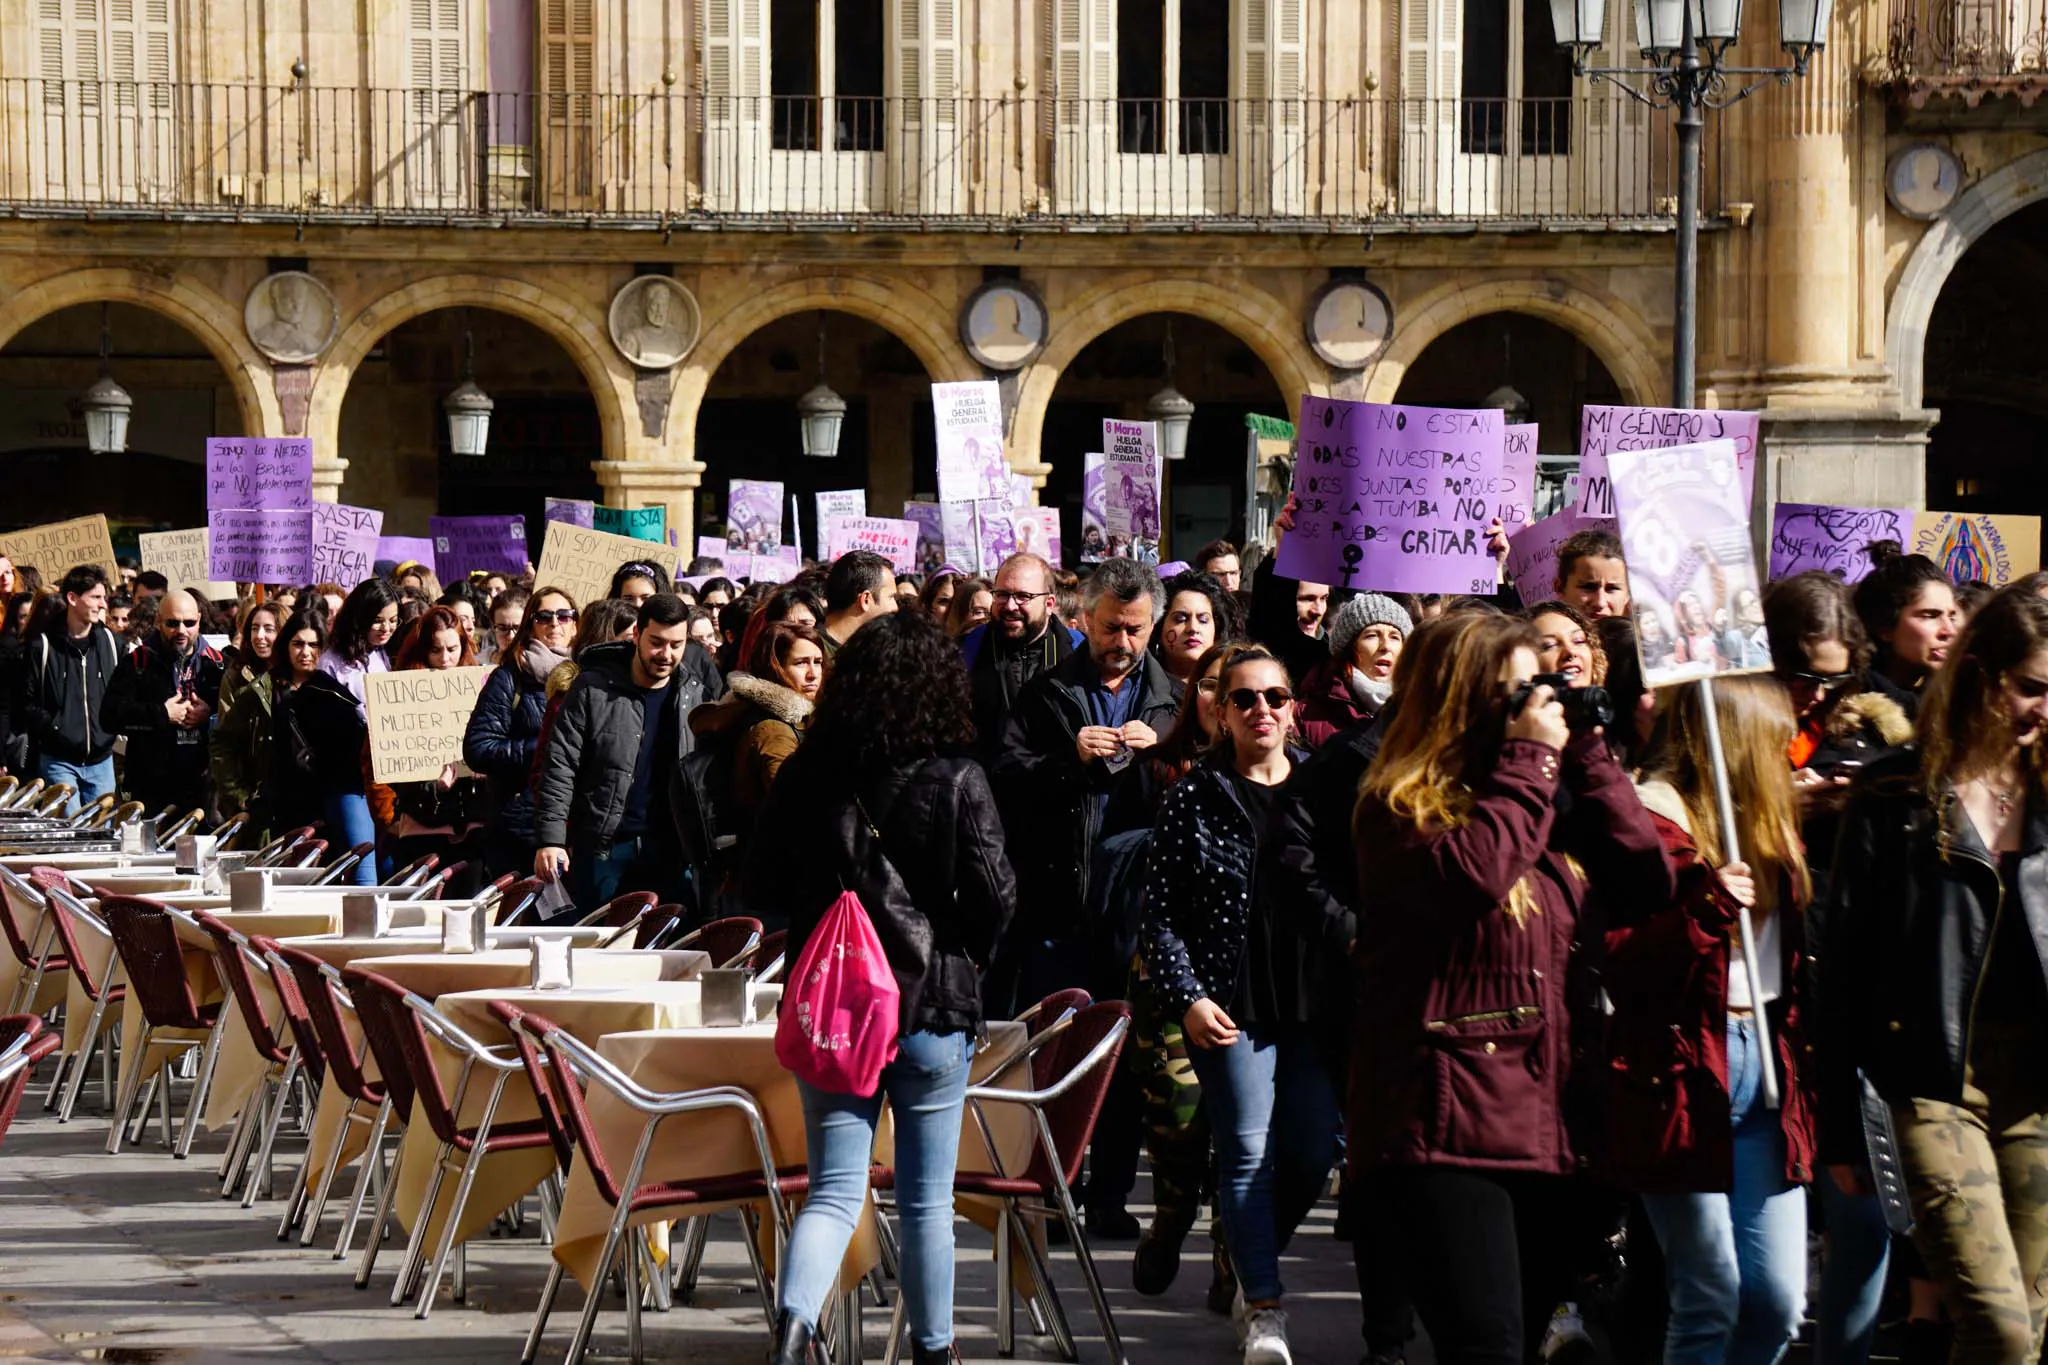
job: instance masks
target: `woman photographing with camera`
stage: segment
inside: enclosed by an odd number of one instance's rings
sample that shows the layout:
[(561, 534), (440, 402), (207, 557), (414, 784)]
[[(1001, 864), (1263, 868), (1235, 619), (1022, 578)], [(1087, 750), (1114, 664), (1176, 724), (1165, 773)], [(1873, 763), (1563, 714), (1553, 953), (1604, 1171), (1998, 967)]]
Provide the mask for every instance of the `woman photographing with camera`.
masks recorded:
[(1579, 1143), (1566, 1104), (1577, 1047), (1587, 1045), (1598, 1015), (1590, 966), (1600, 940), (1599, 902), (1657, 908), (1671, 903), (1674, 881), (1657, 833), (1595, 726), (1569, 727), (1564, 705), (1536, 677), (1539, 636), (1529, 622), (1477, 614), (1435, 626), (1362, 788), (1354, 823), (1361, 871), (1356, 959), (1360, 980), (1347, 1147), (1354, 1175), (1372, 1182), (1403, 1242), (1415, 1304), (1442, 1365), (1521, 1365), (1552, 1305), (1569, 1297), (1570, 1260), (1555, 1250), (1567, 1232)]
[[(1845, 814), (1828, 903), (1815, 924), (1822, 1157), (1845, 1182), (1871, 1168), (1880, 1194), (1902, 1182), (1914, 1222), (1913, 1241), (1948, 1299), (1957, 1365), (2033, 1365), (2040, 1353), (2048, 1266), (2048, 927), (2048, 601), (2009, 587), (1984, 604), (1961, 633), (1922, 697), (1917, 727), (1920, 746), (1871, 764)], [(1894, 1141), (1866, 1142), (1866, 1130), (1886, 1115), (1863, 1106), (1859, 1069), (1887, 1108)]]

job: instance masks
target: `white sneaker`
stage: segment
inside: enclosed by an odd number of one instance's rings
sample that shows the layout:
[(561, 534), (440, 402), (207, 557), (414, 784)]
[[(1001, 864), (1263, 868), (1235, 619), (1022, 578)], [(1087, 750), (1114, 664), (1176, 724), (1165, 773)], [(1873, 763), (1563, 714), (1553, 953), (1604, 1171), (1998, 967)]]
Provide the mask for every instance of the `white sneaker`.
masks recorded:
[(1243, 1345), (1243, 1365), (1293, 1365), (1287, 1337), (1287, 1321), (1285, 1311), (1276, 1307), (1252, 1309), (1247, 1315)]
[(1547, 1326), (1539, 1351), (1539, 1359), (1547, 1364), (1567, 1352), (1581, 1347), (1590, 1348), (1595, 1344), (1586, 1329), (1576, 1302), (1564, 1302), (1556, 1308)]
[(1241, 1287), (1235, 1291), (1231, 1306), (1230, 1314), (1237, 1347), (1242, 1352), (1246, 1342), (1248, 1311)]

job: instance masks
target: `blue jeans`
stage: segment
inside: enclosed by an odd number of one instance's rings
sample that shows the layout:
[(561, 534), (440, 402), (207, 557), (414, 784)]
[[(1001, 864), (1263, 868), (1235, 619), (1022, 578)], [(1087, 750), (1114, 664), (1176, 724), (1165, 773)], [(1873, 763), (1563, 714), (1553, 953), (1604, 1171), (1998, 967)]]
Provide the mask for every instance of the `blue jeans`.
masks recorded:
[[(325, 811), (330, 861), (360, 844), (376, 844), (377, 831), (365, 797), (361, 792), (327, 797)], [(348, 884), (359, 886), (375, 886), (378, 882), (377, 860), (374, 854), (357, 863), (348, 877)]]
[(1891, 1241), (1881, 1202), (1873, 1195), (1843, 1193), (1825, 1169), (1816, 1178), (1824, 1223), (1825, 1244), (1815, 1342), (1815, 1365), (1868, 1365), (1886, 1282)]
[(1335, 1160), (1340, 1126), (1339, 1102), (1313, 1036), (1304, 1027), (1244, 1026), (1237, 1043), (1222, 1049), (1188, 1048), (1189, 1058), (1201, 1087), (1201, 1101), (1212, 1130), (1217, 1166), (1218, 1200), (1228, 1244), (1247, 1303), (1278, 1300), (1283, 1294), (1278, 1261), (1296, 1227), (1317, 1201)]
[(1730, 1017), (1726, 1034), (1733, 1141), (1732, 1192), (1646, 1195), (1643, 1201), (1667, 1260), (1667, 1284), (1671, 1307), (1665, 1354), (1666, 1365), (1771, 1365), (1783, 1356), (1803, 1317), (1807, 1264), (1805, 1191), (1785, 1183), (1786, 1152), (1779, 1114), (1761, 1101), (1761, 1053), (1752, 1019)]
[(117, 790), (113, 760), (110, 756), (96, 763), (84, 764), (47, 757), (38, 759), (37, 774), (49, 785), (68, 784), (74, 787), (74, 794), (66, 803), (63, 814), (72, 815), (81, 807)]
[(621, 894), (639, 891), (655, 891), (665, 903), (678, 898), (671, 893), (676, 881), (675, 868), (664, 867), (652, 839), (643, 835), (616, 841), (601, 851), (594, 849), (572, 849), (568, 878), (569, 890), (577, 908), (585, 915), (603, 906)]
[(822, 1092), (797, 1079), (804, 1109), (810, 1192), (795, 1220), (778, 1285), (778, 1306), (813, 1328), (836, 1281), (868, 1188), (876, 1127), (885, 1097), (892, 1107), (895, 1130), (896, 1195), (902, 1234), (900, 1280), (911, 1341), (931, 1351), (951, 1345), (954, 1283), (954, 1179), (973, 1044), (973, 1035), (918, 1032), (900, 1039), (898, 1056), (883, 1070), (877, 1094), (867, 1098)]

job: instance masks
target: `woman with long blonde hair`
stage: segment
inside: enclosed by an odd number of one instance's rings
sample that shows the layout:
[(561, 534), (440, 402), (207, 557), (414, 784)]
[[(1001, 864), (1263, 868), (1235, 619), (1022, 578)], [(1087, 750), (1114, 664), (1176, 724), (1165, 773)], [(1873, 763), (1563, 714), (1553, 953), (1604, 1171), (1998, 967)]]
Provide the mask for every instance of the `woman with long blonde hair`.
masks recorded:
[[(1777, 680), (1759, 675), (1724, 678), (1713, 683), (1713, 712), (1737, 824), (1732, 842), (1720, 819), (1707, 702), (1698, 687), (1675, 688), (1664, 696), (1640, 793), (1678, 873), (1679, 899), (1664, 907), (1616, 904), (1603, 982), (1612, 1004), (1607, 1100), (1609, 1177), (1619, 1186), (1640, 1194), (1665, 1256), (1671, 1311), (1665, 1351), (1666, 1365), (1772, 1365), (1786, 1350), (1803, 1317), (1807, 1264), (1805, 1191), (1815, 1166), (1814, 1121), (1801, 1049), (1802, 914), (1811, 890), (1786, 752), (1797, 729), (1791, 702)], [(1757, 976), (1751, 979), (1739, 933), (1742, 909), (1749, 909)], [(1775, 1072), (1781, 1100), (1774, 1111), (1764, 1100), (1764, 1069)], [(1766, 1036), (1773, 1046), (1767, 1062), (1759, 1042)]]
[(1674, 887), (1657, 833), (1596, 727), (1573, 731), (1548, 686), (1533, 686), (1540, 638), (1530, 622), (1476, 614), (1432, 625), (1404, 651), (1394, 718), (1362, 786), (1354, 823), (1360, 871), (1355, 959), (1360, 974), (1347, 1147), (1352, 1170), (1382, 1204), (1409, 1264), (1408, 1284), (1440, 1365), (1521, 1365), (1554, 1304), (1569, 1297), (1570, 1257), (1562, 1253), (1582, 1136), (1567, 1123), (1566, 1092), (1599, 1015), (1590, 966), (1600, 939), (1600, 904), (1665, 906)]

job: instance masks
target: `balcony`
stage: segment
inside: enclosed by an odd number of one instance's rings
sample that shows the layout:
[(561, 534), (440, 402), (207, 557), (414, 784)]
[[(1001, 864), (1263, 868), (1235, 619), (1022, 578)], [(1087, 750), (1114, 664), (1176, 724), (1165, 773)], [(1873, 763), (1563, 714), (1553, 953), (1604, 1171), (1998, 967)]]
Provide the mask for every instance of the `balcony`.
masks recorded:
[[(1546, 100), (1357, 100), (745, 99), (680, 95), (547, 95), (418, 90), (0, 79), (0, 216), (405, 225), (550, 224), (672, 231), (851, 227), (986, 231), (1186, 230), (1333, 233), (1668, 228), (1676, 170), (1670, 125), (1608, 88)], [(1710, 147), (1707, 205), (1720, 203)]]
[(1987, 97), (2013, 96), (2023, 108), (2031, 108), (2048, 86), (2048, 0), (1892, 0), (1888, 57), (1890, 81), (1912, 108), (1919, 109), (1936, 97), (1959, 99), (1973, 110)]

